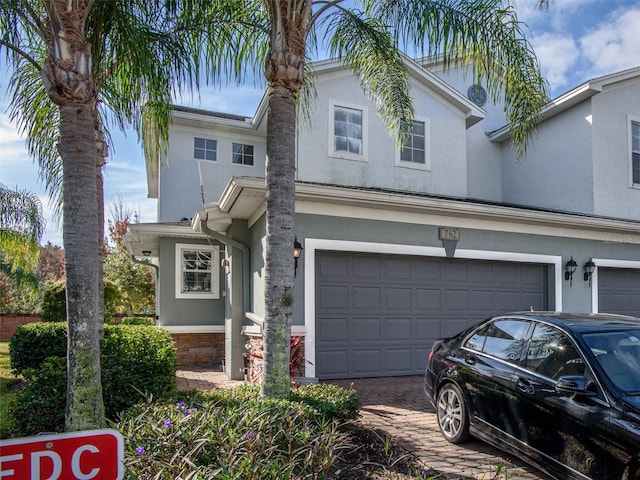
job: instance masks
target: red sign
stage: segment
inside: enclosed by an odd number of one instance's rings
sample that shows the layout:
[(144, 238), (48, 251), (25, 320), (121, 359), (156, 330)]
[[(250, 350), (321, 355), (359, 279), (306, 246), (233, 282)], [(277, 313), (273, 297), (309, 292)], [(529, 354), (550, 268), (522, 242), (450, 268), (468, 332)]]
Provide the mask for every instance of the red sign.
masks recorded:
[(46, 435), (0, 441), (0, 479), (31, 480), (121, 480), (124, 475), (124, 442), (120, 433), (111, 429), (98, 430)]

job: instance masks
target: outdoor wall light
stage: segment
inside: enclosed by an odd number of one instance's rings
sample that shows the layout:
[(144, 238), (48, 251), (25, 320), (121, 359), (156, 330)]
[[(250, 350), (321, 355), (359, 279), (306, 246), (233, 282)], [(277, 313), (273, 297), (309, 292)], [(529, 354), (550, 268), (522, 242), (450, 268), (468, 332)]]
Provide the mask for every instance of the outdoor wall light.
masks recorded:
[(588, 281), (589, 283), (589, 287), (591, 287), (592, 281), (591, 282), (593, 272), (595, 271), (596, 266), (592, 259), (589, 260), (589, 261), (585, 263), (584, 268), (584, 281)]
[(565, 280), (569, 280), (570, 282), (570, 286), (572, 286), (572, 279), (573, 275), (577, 268), (577, 263), (571, 256), (571, 259), (565, 263)]
[(143, 250), (142, 252), (143, 256), (148, 257), (151, 255), (151, 251), (149, 250)]
[(300, 258), (303, 248), (301, 244), (297, 239), (297, 236), (294, 241), (293, 251), (294, 261), (294, 275), (295, 277), (297, 273), (298, 259)]

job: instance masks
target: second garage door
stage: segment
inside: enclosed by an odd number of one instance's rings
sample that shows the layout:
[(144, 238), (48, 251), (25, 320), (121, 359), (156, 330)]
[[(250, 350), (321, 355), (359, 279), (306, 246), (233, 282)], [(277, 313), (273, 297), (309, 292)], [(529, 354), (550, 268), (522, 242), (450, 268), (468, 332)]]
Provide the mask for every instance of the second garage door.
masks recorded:
[(599, 312), (629, 315), (640, 317), (640, 270), (634, 269), (608, 268), (598, 268), (598, 308)]
[(391, 255), (319, 252), (316, 257), (316, 375), (322, 379), (350, 378), (423, 374), (430, 346), (436, 338), (451, 335), (490, 315), (517, 310), (547, 310), (547, 269), (546, 265)]

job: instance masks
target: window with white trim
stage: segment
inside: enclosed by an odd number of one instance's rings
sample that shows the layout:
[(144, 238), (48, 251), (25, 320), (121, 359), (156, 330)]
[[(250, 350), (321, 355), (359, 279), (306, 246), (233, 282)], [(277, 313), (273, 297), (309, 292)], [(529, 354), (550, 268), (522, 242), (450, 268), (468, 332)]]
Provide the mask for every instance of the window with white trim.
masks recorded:
[(254, 165), (254, 146), (245, 144), (233, 143), (232, 148), (232, 164), (250, 165), (250, 166)]
[(202, 160), (217, 161), (217, 141), (215, 140), (194, 137), (194, 159), (198, 160)]
[(341, 158), (364, 161), (366, 157), (367, 127), (367, 110), (356, 106), (348, 105), (331, 102), (330, 106), (329, 145), (330, 156)]
[(640, 186), (640, 121), (631, 121), (631, 174), (632, 184), (635, 186)]
[(209, 299), (216, 299), (220, 297), (219, 290), (219, 248), (215, 246), (186, 244), (178, 243), (176, 247), (176, 298)]
[(430, 170), (429, 145), (429, 120), (413, 120), (411, 129), (408, 133), (402, 148), (398, 152), (396, 158), (396, 165), (404, 167), (426, 170)]

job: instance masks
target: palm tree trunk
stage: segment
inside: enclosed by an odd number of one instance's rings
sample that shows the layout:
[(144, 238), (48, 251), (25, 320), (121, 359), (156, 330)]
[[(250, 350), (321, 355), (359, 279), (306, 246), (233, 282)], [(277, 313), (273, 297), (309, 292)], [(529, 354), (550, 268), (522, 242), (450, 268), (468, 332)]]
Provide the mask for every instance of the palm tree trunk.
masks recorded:
[(293, 299), (293, 284), (294, 270), (293, 251), (295, 216), (295, 160), (296, 100), (293, 92), (285, 87), (273, 86), (270, 91), (267, 134), (266, 196), (267, 200), (265, 288), (266, 317), (264, 327), (264, 361), (265, 367), (261, 390), (263, 396), (283, 398), (288, 396), (290, 385), (289, 368), (291, 320)]
[(71, 104), (60, 106), (60, 151), (63, 162), (63, 238), (65, 253), (68, 334), (68, 379), (66, 421), (66, 431), (73, 431), (99, 428), (104, 426), (104, 409), (101, 384), (99, 334), (102, 320), (99, 316), (99, 277), (101, 260), (96, 183), (96, 145), (92, 106)]

